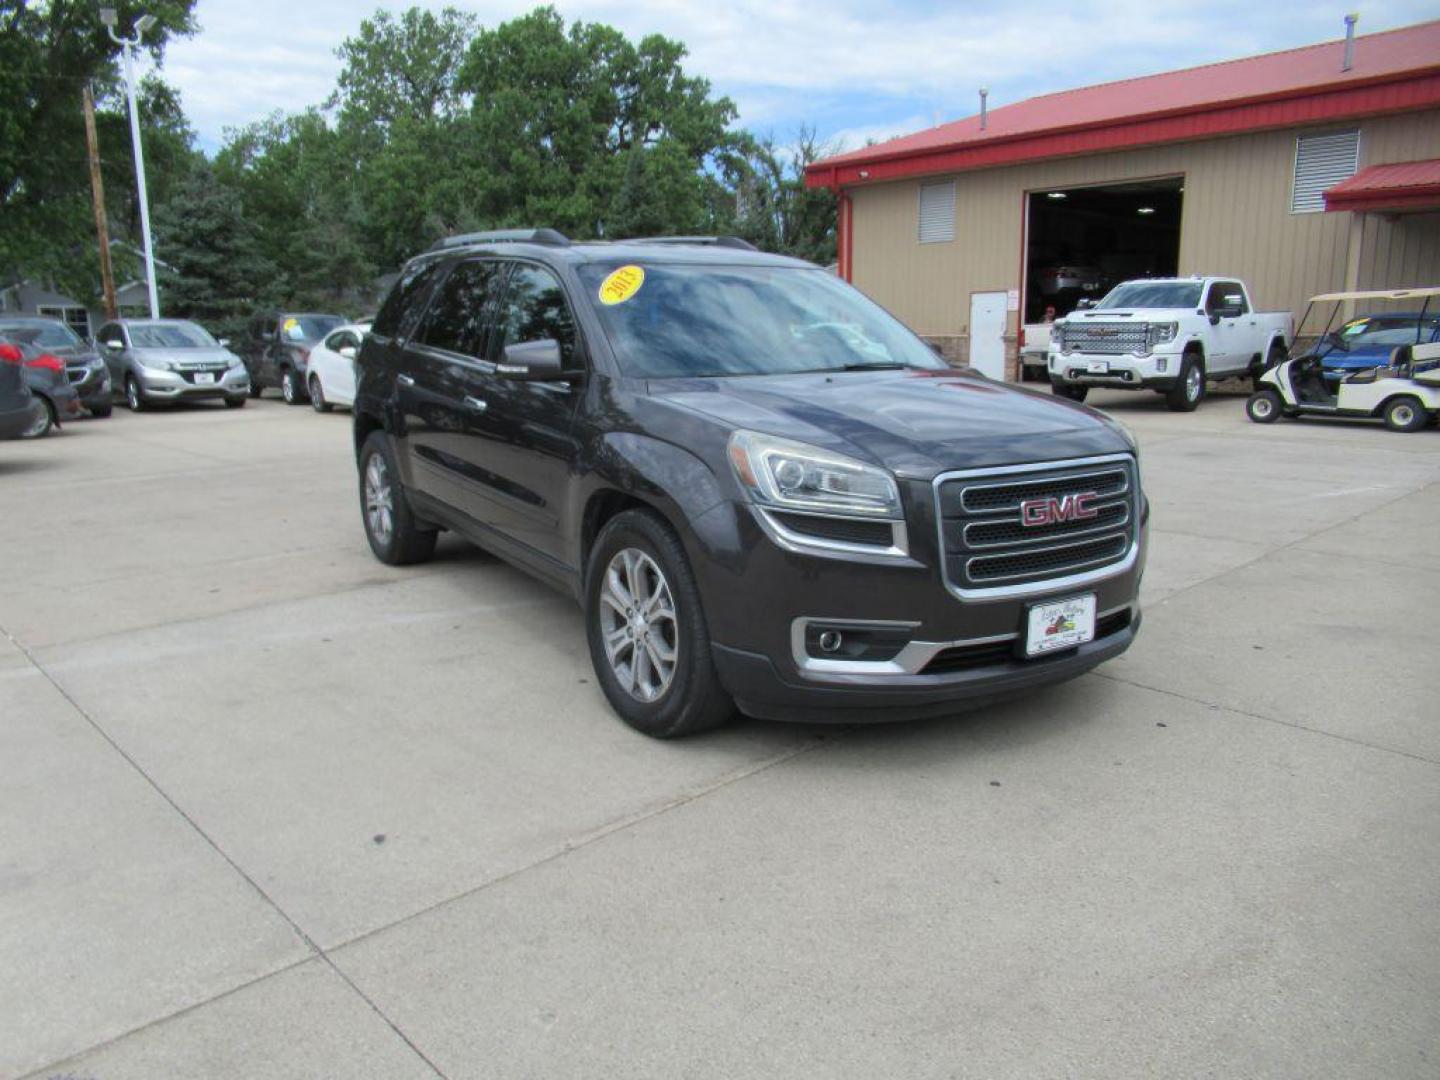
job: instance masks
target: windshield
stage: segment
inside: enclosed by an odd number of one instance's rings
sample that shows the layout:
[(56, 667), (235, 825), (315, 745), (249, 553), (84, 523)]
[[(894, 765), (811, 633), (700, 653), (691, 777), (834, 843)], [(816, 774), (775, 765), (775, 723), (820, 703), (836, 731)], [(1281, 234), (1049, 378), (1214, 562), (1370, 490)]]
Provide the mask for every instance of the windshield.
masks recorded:
[(882, 368), (944, 369), (946, 365), (934, 352), (886, 312), (825, 270), (785, 267), (588, 264), (577, 269), (626, 375), (659, 378), (778, 374)]
[(195, 323), (183, 323), (142, 325), (131, 324), (129, 328), (132, 346), (138, 349), (215, 349), (220, 347), (214, 338)]
[(286, 316), (282, 323), (281, 333), (284, 340), (299, 342), (313, 341), (324, 337), (332, 330), (342, 325), (345, 321), (338, 316), (316, 315)]
[(1336, 344), (1345, 351), (1363, 348), (1383, 348), (1434, 340), (1440, 327), (1440, 317), (1427, 318), (1422, 326), (1417, 315), (1382, 318), (1363, 317), (1349, 322), (1334, 335)]
[(0, 334), (24, 335), (25, 340), (46, 348), (72, 348), (83, 344), (80, 338), (67, 326), (59, 322), (38, 321), (30, 322), (0, 322)]
[(1196, 282), (1146, 282), (1142, 281), (1123, 284), (1114, 289), (1096, 305), (1096, 309), (1144, 309), (1198, 308), (1203, 284)]

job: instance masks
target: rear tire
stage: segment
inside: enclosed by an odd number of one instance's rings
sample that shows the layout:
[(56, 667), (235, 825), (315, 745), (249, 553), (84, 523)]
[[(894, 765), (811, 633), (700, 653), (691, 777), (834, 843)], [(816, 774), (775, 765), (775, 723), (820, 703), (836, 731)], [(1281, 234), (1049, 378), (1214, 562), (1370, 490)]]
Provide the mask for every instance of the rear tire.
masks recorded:
[(1194, 411), (1206, 395), (1206, 375), (1203, 361), (1193, 353), (1185, 356), (1182, 362), (1181, 370), (1174, 386), (1165, 393), (1165, 400), (1168, 408), (1173, 411), (1187, 412)]
[(1076, 402), (1084, 402), (1088, 394), (1089, 388), (1085, 386), (1071, 385), (1052, 381), (1052, 394)]
[(22, 433), (21, 438), (26, 439), (38, 439), (47, 435), (56, 427), (56, 412), (50, 401), (44, 398), (39, 398), (42, 408), (39, 415), (31, 426)]
[(1429, 414), (1423, 403), (1416, 397), (1409, 395), (1403, 395), (1391, 399), (1384, 407), (1383, 414), (1385, 425), (1392, 431), (1409, 433), (1420, 430), (1428, 423)]
[(109, 404), (92, 406), (89, 410), (93, 418), (102, 419), (109, 418), (112, 414), (113, 406)]
[(408, 565), (426, 561), (432, 557), (438, 537), (437, 531), (418, 524), (408, 504), (389, 438), (382, 430), (370, 433), (362, 448), (359, 460), (359, 491), (363, 525), (371, 550), (379, 560), (390, 565)]
[(1283, 413), (1283, 403), (1278, 393), (1269, 389), (1263, 389), (1252, 394), (1246, 403), (1246, 412), (1251, 421), (1261, 424), (1274, 423)]
[(325, 400), (321, 383), (317, 376), (311, 375), (309, 379), (309, 395), (312, 406), (317, 413), (327, 413), (333, 410), (333, 406)]
[(226, 407), (232, 409), (243, 408), (247, 402), (247, 397), (241, 396), (236, 397), (227, 397), (224, 402)]
[[(610, 706), (630, 726), (651, 737), (665, 739), (687, 736), (725, 724), (734, 714), (734, 702), (721, 685), (713, 663), (710, 640), (698, 587), (679, 538), (664, 520), (649, 510), (630, 510), (611, 519), (598, 536), (588, 559), (585, 590), (587, 638), (594, 670)], [(626, 613), (627, 598), (635, 601)]]

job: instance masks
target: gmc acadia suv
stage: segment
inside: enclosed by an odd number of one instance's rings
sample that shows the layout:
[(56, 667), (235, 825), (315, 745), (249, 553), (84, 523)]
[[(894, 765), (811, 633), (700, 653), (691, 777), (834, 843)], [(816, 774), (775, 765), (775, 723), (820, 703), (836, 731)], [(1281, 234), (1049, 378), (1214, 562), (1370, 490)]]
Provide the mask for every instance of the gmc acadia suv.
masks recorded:
[(1134, 442), (1119, 424), (1088, 408), (951, 369), (896, 320), (828, 272), (724, 237), (574, 244), (550, 229), (454, 237), (409, 262), (375, 320), (361, 353), (353, 423), (364, 527), (375, 556), (390, 564), (416, 563), (432, 555), (438, 529), (450, 529), (575, 596), (584, 608), (591, 657), (606, 698), (627, 723), (654, 737), (680, 736), (719, 724), (733, 714), (845, 722), (943, 715), (979, 701), (1071, 678), (1126, 650), (1137, 632), (1147, 513)]

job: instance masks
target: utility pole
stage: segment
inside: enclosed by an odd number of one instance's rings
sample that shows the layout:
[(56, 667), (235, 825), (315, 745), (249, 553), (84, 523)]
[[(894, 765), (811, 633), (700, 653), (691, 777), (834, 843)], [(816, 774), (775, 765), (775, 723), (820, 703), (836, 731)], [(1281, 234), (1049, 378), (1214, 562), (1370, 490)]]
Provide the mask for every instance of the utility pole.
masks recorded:
[(92, 91), (88, 83), (82, 89), (82, 94), (93, 203), (98, 242), (105, 315), (108, 321), (118, 318), (118, 310), (109, 243), (108, 223), (105, 205)]

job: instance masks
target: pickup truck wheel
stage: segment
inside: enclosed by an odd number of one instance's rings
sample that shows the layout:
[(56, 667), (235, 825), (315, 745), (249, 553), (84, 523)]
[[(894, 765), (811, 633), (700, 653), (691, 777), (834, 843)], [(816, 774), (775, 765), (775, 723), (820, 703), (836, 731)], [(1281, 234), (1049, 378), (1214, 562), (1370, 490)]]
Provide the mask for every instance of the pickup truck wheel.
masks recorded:
[(390, 565), (407, 565), (427, 561), (433, 554), (438, 535), (436, 530), (419, 526), (410, 509), (396, 467), (390, 440), (385, 433), (377, 431), (370, 434), (362, 448), (359, 463), (359, 490), (363, 524), (369, 545), (377, 558)]
[(1265, 424), (1272, 423), (1282, 415), (1283, 403), (1279, 395), (1274, 390), (1264, 389), (1252, 394), (1246, 403), (1246, 411), (1250, 420), (1256, 423)]
[(1087, 398), (1089, 387), (1081, 386), (1058, 383), (1052, 383), (1052, 394), (1066, 399), (1082, 403)]
[(1189, 412), (1196, 409), (1205, 396), (1206, 390), (1206, 377), (1203, 361), (1193, 354), (1184, 358), (1179, 376), (1174, 387), (1165, 393), (1166, 404), (1173, 411)]
[(593, 666), (608, 702), (626, 723), (642, 733), (659, 739), (686, 736), (724, 724), (734, 714), (734, 704), (719, 682), (711, 660), (710, 640), (698, 588), (679, 539), (661, 517), (643, 509), (619, 513), (601, 530), (588, 561), (585, 592), (587, 635)]
[(1421, 401), (1414, 396), (1404, 395), (1391, 399), (1384, 407), (1383, 416), (1385, 424), (1390, 430), (1400, 432), (1414, 432), (1424, 427), (1429, 420), (1429, 413)]

